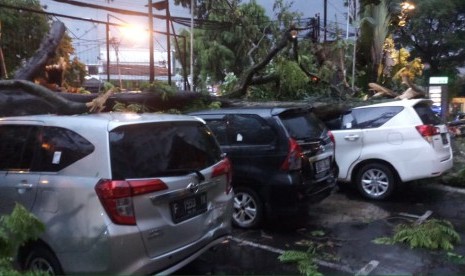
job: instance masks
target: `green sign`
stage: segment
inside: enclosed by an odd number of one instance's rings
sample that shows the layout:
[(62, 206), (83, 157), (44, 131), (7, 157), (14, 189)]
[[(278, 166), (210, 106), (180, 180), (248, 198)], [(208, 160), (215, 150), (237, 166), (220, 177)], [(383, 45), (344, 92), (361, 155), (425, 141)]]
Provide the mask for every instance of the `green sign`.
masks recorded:
[(447, 84), (448, 82), (448, 77), (430, 77), (429, 82), (431, 84), (439, 84), (439, 85), (443, 84)]

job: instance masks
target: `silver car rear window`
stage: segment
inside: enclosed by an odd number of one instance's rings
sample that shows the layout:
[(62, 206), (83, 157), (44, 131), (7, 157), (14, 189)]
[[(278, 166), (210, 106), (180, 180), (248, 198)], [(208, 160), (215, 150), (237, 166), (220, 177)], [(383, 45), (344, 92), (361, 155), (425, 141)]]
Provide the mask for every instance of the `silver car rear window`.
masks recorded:
[(221, 151), (212, 133), (208, 130), (204, 124), (193, 122), (165, 122), (163, 123), (148, 123), (122, 126), (115, 129), (110, 132), (110, 150), (112, 174), (113, 179), (143, 178), (150, 177), (159, 177), (185, 174), (189, 172), (201, 170), (214, 164), (221, 159)]

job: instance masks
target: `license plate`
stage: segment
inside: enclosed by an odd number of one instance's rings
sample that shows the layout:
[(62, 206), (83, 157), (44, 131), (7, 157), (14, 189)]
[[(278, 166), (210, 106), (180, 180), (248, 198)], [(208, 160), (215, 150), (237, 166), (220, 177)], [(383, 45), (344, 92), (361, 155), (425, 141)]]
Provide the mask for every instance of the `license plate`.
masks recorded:
[(330, 166), (330, 160), (329, 158), (325, 158), (325, 159), (315, 162), (315, 169), (317, 174), (325, 171), (329, 170)]
[(207, 193), (202, 193), (197, 195), (185, 198), (171, 202), (170, 205), (172, 218), (174, 223), (178, 223), (203, 213), (207, 210)]

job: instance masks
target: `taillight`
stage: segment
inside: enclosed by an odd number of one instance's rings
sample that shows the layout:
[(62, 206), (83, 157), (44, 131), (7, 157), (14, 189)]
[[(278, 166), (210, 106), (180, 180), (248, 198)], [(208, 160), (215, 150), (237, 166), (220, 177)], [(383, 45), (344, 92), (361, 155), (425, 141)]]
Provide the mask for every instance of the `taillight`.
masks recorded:
[(335, 138), (333, 134), (329, 129), (328, 132), (327, 132), (330, 139), (333, 143), (335, 147), (336, 143)]
[(303, 154), (301, 148), (298, 144), (297, 141), (290, 137), (289, 142), (289, 151), (282, 165), (281, 166), (281, 170), (287, 171), (292, 170), (300, 170), (302, 167), (302, 162)]
[(133, 197), (139, 195), (157, 191), (163, 190), (168, 188), (165, 183), (158, 179), (151, 179), (149, 180), (134, 180), (126, 181), (104, 180), (100, 180), (95, 187), (95, 190), (102, 204), (111, 220), (116, 224), (127, 225), (136, 225), (136, 220), (133, 205)]
[(416, 126), (416, 129), (425, 140), (430, 143), (432, 142), (432, 136), (439, 134), (440, 134), (439, 128), (436, 127), (432, 125), (418, 125), (420, 126)]
[(217, 177), (222, 175), (226, 175), (227, 185), (226, 183), (225, 193), (228, 194), (231, 192), (232, 188), (232, 168), (230, 160), (227, 158), (225, 158), (218, 164), (213, 167), (212, 178)]

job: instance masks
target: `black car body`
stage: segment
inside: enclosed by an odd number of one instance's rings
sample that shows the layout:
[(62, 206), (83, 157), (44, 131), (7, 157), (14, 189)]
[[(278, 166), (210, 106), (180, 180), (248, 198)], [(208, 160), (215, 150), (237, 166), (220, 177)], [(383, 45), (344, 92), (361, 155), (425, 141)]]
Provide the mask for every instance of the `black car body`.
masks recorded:
[(203, 118), (215, 135), (222, 149), (232, 162), (233, 170), (233, 185), (235, 196), (233, 223), (237, 226), (244, 228), (258, 227), (264, 217), (289, 214), (307, 210), (310, 203), (317, 203), (329, 196), (335, 184), (335, 170), (334, 143), (330, 132), (322, 122), (307, 108), (285, 107), (254, 107), (252, 108), (231, 108), (200, 111), (189, 114)]

